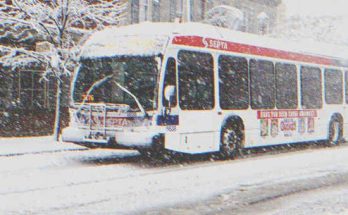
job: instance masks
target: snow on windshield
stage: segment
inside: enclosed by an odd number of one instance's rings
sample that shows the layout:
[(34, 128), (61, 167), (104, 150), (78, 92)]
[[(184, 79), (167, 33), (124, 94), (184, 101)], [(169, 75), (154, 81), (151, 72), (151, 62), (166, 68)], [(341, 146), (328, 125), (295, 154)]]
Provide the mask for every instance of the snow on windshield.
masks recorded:
[(87, 59), (83, 59), (81, 62), (81, 66), (78, 75), (74, 92), (74, 100), (77, 102), (81, 102), (92, 85), (99, 80), (113, 74), (112, 80), (107, 81), (92, 91), (90, 95), (91, 102), (98, 103), (110, 103), (127, 104), (134, 109), (138, 107), (135, 100), (117, 86), (116, 83), (119, 83), (139, 98), (141, 104), (148, 110), (154, 108), (155, 104), (155, 89), (157, 86), (157, 64), (154, 57), (131, 57), (119, 58), (103, 57), (105, 58)]

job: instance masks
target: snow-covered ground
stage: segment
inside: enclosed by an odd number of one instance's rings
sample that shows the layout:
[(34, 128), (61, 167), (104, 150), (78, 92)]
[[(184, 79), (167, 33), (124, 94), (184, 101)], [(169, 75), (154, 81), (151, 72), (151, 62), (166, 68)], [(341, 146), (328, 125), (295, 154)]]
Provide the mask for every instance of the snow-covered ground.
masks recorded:
[[(18, 156), (13, 153), (9, 156), (0, 156), (0, 214), (159, 214), (303, 214), (348, 214), (348, 147), (344, 145), (340, 147), (308, 149), (300, 151), (270, 155), (268, 154), (230, 161), (213, 161), (207, 160), (191, 162), (167, 163), (156, 164), (142, 157), (135, 151), (115, 150), (81, 150), (82, 146), (72, 150), (73, 145), (62, 143), (60, 150), (43, 148), (41, 153), (39, 148), (34, 147), (38, 144), (37, 138), (30, 138), (26, 143), (29, 148), (36, 148), (35, 152), (23, 153)], [(0, 152), (11, 146), (8, 139), (0, 139)], [(46, 143), (44, 140), (41, 144), (51, 146), (55, 143), (48, 138)], [(25, 144), (14, 141), (12, 146)]]
[(62, 144), (62, 143), (53, 141), (53, 137), (49, 136), (44, 136), (42, 137), (34, 137), (12, 138), (0, 138), (0, 156), (9, 156), (29, 154), (52, 152), (78, 150), (86, 150), (85, 147), (78, 146), (74, 144), (66, 143)]

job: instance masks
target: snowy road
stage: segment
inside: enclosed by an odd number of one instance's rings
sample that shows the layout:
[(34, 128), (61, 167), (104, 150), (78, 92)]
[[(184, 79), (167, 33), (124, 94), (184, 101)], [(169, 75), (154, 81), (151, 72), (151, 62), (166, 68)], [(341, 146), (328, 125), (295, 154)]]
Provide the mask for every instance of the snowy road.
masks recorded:
[(135, 152), (99, 150), (77, 151), (67, 151), (38, 154), (29, 154), (17, 156), (0, 157), (0, 214), (144, 214), (184, 214), (303, 214), (348, 214), (348, 146), (344, 145), (339, 147), (308, 149), (300, 151), (270, 155), (266, 154), (232, 161), (213, 161), (206, 160), (187, 163), (169, 164), (155, 164), (151, 161), (142, 158)]

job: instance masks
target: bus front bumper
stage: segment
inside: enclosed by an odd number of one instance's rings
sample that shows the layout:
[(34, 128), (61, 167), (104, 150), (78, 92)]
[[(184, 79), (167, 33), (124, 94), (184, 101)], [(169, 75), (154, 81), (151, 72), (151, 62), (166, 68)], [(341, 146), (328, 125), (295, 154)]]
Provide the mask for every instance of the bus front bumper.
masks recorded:
[(91, 133), (89, 130), (70, 127), (66, 127), (68, 128), (63, 129), (62, 136), (62, 140), (65, 142), (70, 142), (89, 147), (114, 148), (130, 148), (134, 149), (141, 148), (149, 148), (153, 146), (154, 142), (154, 138), (158, 137), (159, 133), (158, 132), (142, 131), (107, 131), (107, 138), (101, 138), (91, 137)]

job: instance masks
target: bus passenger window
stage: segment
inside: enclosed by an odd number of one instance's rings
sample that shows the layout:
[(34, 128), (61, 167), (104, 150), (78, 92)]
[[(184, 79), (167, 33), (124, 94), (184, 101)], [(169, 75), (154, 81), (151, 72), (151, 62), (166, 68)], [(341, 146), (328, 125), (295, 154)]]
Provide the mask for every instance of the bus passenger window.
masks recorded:
[(275, 85), (274, 66), (272, 62), (263, 60), (259, 60), (251, 59), (250, 62), (250, 69), (251, 91), (251, 107), (254, 109), (273, 109), (275, 105)]
[(308, 67), (302, 66), (301, 69), (301, 103), (303, 108), (306, 109), (318, 109), (322, 107), (322, 96), (321, 71), (319, 68), (313, 67)]
[(190, 51), (181, 51), (178, 53), (179, 65), (179, 102), (181, 109), (186, 110), (206, 110), (213, 109), (214, 105), (214, 85), (213, 62), (213, 58), (210, 54), (206, 53)]
[[(162, 102), (163, 106), (168, 107), (169, 107), (169, 103), (165, 98), (164, 91), (167, 86), (171, 85), (176, 87), (176, 62), (174, 58), (169, 58), (167, 62), (165, 74), (164, 83), (162, 94)], [(174, 107), (176, 106), (177, 102), (176, 95), (176, 91), (174, 94), (175, 96), (172, 101), (171, 106)]]
[(289, 64), (280, 63), (276, 63), (275, 67), (276, 77), (276, 107), (279, 109), (296, 109), (298, 104), (298, 100), (297, 89), (298, 91), (297, 82), (297, 70), (295, 65)]
[(324, 78), (325, 86), (325, 100), (327, 104), (342, 104), (343, 100), (343, 83), (342, 72), (338, 70), (329, 69), (325, 69), (325, 80)]
[(219, 57), (219, 79), (220, 101), (220, 105), (222, 109), (247, 109), (249, 105), (248, 75), (248, 63), (246, 59), (241, 57), (223, 56), (223, 55)]

